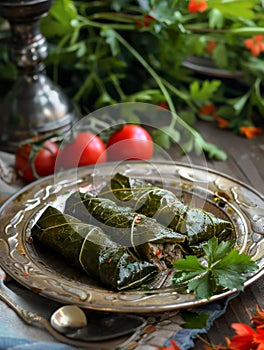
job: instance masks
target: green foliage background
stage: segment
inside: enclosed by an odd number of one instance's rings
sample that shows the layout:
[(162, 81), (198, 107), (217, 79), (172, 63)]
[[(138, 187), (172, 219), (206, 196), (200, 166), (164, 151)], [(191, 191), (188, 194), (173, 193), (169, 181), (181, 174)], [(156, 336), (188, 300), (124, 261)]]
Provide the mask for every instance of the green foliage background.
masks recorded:
[[(165, 101), (174, 115), (181, 118), (188, 126), (193, 126), (198, 116), (212, 122), (214, 117), (199, 115), (200, 108), (207, 104), (216, 104), (218, 115), (228, 120), (230, 129), (238, 132), (242, 125), (248, 126), (263, 122), (264, 108), (263, 94), (264, 54), (254, 58), (244, 46), (244, 39), (257, 34), (264, 34), (264, 16), (263, 5), (260, 0), (207, 0), (208, 8), (204, 13), (189, 14), (187, 0), (119, 0), (109, 1), (105, 0), (89, 1), (55, 0), (47, 16), (41, 19), (41, 29), (49, 44), (49, 55), (45, 63), (48, 75), (61, 86), (79, 108), (82, 114), (112, 104), (124, 102), (143, 102), (158, 104)], [(230, 72), (243, 71), (243, 80), (232, 80), (201, 74), (185, 67), (184, 62), (190, 56), (196, 56), (208, 59), (214, 64), (216, 69), (224, 69)], [(0, 33), (0, 79), (6, 83), (1, 86), (11, 85), (17, 73), (8, 56), (8, 48), (9, 30), (2, 29)], [(204, 143), (201, 147), (213, 157), (225, 159), (225, 156)], [(205, 51), (208, 40), (215, 40), (219, 43), (211, 55)], [(175, 136), (175, 119), (166, 129)], [(194, 140), (200, 143), (201, 137), (194, 132)], [(192, 139), (187, 148), (192, 149), (195, 142)], [(157, 139), (162, 140), (164, 147), (164, 135), (157, 135)], [(144, 16), (153, 16), (152, 20)], [(169, 147), (168, 136), (166, 142)]]

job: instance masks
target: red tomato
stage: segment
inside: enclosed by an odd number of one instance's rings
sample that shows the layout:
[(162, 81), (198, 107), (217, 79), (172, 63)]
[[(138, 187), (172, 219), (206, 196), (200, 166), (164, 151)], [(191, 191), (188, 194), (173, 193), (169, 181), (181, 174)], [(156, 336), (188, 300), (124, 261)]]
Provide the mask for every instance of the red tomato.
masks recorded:
[(108, 160), (116, 161), (117, 160), (147, 160), (152, 158), (154, 148), (153, 145), (153, 141), (149, 133), (142, 127), (138, 125), (129, 124), (126, 125), (120, 130), (112, 134), (109, 138), (107, 144), (107, 148)]
[(59, 146), (54, 142), (49, 140), (41, 144), (35, 143), (26, 143), (22, 145), (16, 150), (15, 159), (15, 168), (19, 176), (23, 177), (27, 182), (31, 182), (41, 177), (47, 176), (53, 174), (56, 160), (59, 150)]
[(82, 166), (105, 162), (107, 158), (105, 145), (101, 139), (96, 134), (85, 132), (81, 132), (83, 133), (79, 133), (74, 141), (67, 145), (62, 149), (58, 158), (58, 163), (59, 167), (68, 168), (80, 167)]

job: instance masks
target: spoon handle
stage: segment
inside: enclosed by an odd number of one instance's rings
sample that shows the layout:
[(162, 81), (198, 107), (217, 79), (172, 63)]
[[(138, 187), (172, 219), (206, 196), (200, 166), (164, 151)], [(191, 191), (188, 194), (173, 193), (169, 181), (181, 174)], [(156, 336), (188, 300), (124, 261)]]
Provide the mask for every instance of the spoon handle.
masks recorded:
[(12, 292), (4, 283), (6, 276), (5, 272), (0, 268), (0, 299), (7, 305), (26, 323), (30, 325), (36, 324), (45, 328), (54, 338), (60, 342), (71, 345), (77, 347), (81, 347), (87, 349), (87, 350), (92, 349), (100, 350), (101, 349), (108, 349), (110, 350), (119, 349), (119, 345), (121, 348), (123, 344), (127, 342), (128, 338), (124, 337), (119, 339), (107, 342), (88, 342), (76, 339), (72, 339), (63, 335), (55, 330), (51, 325), (49, 321), (38, 314), (27, 310), (14, 301), (12, 297), (10, 296)]
[(4, 271), (0, 268), (0, 299), (14, 311), (15, 311), (18, 316), (26, 323), (30, 325), (37, 324), (41, 325), (52, 335), (57, 339), (65, 342), (65, 339), (69, 340), (52, 328), (48, 321), (38, 314), (33, 312), (29, 311), (26, 310), (12, 299), (10, 295), (11, 291), (5, 284), (4, 281), (6, 276)]
[(4, 283), (5, 278), (6, 276), (3, 270), (0, 267), (0, 291), (1, 291), (0, 295), (0, 299), (7, 305), (15, 311), (23, 320), (25, 322), (28, 324), (33, 324), (34, 322), (38, 322), (38, 320), (40, 316), (34, 313), (30, 312), (26, 310), (15, 302), (15, 301), (11, 299), (10, 294), (11, 291), (9, 289)]

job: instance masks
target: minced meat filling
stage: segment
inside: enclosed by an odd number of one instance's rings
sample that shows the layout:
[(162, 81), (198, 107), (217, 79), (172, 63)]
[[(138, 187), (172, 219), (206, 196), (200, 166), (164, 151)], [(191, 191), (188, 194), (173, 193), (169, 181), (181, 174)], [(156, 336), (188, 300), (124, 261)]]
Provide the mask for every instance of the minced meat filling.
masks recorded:
[(147, 255), (148, 261), (158, 266), (159, 270), (164, 270), (171, 267), (173, 262), (176, 260), (184, 258), (183, 257), (183, 253), (178, 243), (148, 243), (148, 251), (145, 250), (145, 254)]

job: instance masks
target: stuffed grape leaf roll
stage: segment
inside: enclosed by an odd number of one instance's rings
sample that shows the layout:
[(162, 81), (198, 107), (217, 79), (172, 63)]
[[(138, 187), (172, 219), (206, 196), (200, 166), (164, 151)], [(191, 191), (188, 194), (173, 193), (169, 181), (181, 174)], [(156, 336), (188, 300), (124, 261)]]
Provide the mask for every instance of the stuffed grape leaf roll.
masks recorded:
[(80, 219), (80, 220), (100, 225), (106, 233), (110, 235), (111, 239), (124, 246), (131, 247), (136, 254), (140, 257), (156, 264), (161, 270), (165, 269), (172, 264), (172, 262), (182, 257), (182, 245), (185, 241), (186, 237), (160, 224), (154, 219), (132, 211), (130, 207), (121, 207), (111, 200), (104, 198), (94, 197), (84, 193), (79, 192), (75, 192), (67, 199), (65, 207), (65, 212)]
[(213, 214), (206, 211), (200, 208), (191, 208), (186, 205), (172, 192), (168, 190), (154, 186), (144, 180), (125, 176), (117, 172), (108, 184), (100, 191), (99, 196), (106, 198), (114, 199), (125, 205), (129, 204), (134, 210), (147, 216), (154, 217), (162, 224), (176, 231), (186, 235), (190, 247), (195, 245), (200, 242), (206, 241), (216, 235), (220, 240), (232, 234), (233, 230), (233, 226), (231, 222), (217, 217)]
[(32, 229), (31, 234), (34, 243), (46, 246), (63, 256), (70, 264), (81, 269), (101, 282), (105, 286), (109, 287), (116, 290), (122, 290), (139, 286), (148, 280), (153, 278), (157, 273), (157, 267), (149, 262), (138, 259), (129, 249), (114, 242), (103, 232), (101, 228), (82, 222), (74, 217), (62, 213), (57, 209), (49, 205), (42, 214)]

